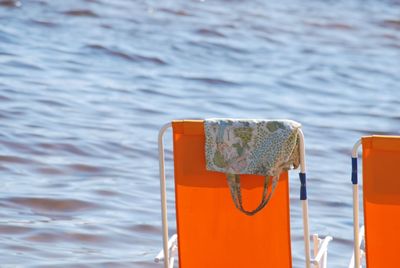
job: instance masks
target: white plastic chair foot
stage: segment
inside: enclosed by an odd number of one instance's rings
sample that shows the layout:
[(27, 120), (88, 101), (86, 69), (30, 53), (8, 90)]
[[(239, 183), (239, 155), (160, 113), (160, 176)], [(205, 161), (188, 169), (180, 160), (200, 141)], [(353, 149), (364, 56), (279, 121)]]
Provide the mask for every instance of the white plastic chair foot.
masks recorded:
[[(174, 259), (175, 259), (178, 248), (177, 241), (177, 234), (175, 234), (169, 239), (168, 243), (169, 259), (169, 263), (171, 267), (173, 267)], [(154, 260), (157, 263), (164, 261), (164, 249), (162, 249), (157, 255)]]

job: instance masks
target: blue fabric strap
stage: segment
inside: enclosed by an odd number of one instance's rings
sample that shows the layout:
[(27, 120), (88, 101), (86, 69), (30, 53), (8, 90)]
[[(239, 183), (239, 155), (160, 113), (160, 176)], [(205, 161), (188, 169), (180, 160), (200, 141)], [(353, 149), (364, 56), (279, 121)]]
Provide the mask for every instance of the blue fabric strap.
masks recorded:
[(358, 184), (357, 166), (357, 158), (353, 158), (352, 156), (352, 174), (351, 179), (353, 184)]
[(307, 200), (307, 196), (306, 181), (306, 174), (304, 173), (299, 173), (300, 183), (301, 181), (300, 192), (300, 200)]

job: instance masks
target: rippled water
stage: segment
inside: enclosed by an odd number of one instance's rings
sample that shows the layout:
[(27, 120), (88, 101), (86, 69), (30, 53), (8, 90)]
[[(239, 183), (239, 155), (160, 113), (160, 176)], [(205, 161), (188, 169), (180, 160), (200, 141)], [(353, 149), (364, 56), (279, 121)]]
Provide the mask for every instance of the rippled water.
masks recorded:
[[(159, 126), (175, 118), (240, 117), (245, 118), (289, 118), (301, 122), (306, 136), (310, 203), (311, 231), (334, 236), (329, 255), (330, 267), (346, 267), (351, 254), (352, 220), (349, 155), (351, 146), (363, 134), (400, 134), (400, 2), (396, 0), (298, 1), (178, 1), (80, 0), (59, 1), (41, 0), (0, 0), (0, 208), (0, 244), (2, 265), (28, 267), (161, 267), (151, 262), (161, 245), (161, 231), (156, 137)], [(302, 267), (303, 246), (297, 176), (293, 176), (291, 187), (294, 267)], [(168, 176), (172, 172), (171, 157), (168, 157)], [(173, 226), (173, 214), (170, 209), (170, 221)], [(171, 179), (168, 192), (172, 195)]]

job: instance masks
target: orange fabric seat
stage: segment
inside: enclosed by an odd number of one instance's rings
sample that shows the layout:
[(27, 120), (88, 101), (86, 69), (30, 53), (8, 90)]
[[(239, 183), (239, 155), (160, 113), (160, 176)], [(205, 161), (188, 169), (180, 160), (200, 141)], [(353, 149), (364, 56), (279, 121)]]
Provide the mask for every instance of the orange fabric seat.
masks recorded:
[(400, 137), (388, 136), (371, 136), (362, 138), (363, 162), (363, 195), (366, 250), (366, 262), (368, 268), (385, 267), (400, 267), (399, 259), (400, 227), (400, 173), (398, 169), (400, 166)]
[[(225, 175), (221, 173), (207, 171), (205, 162), (204, 133), (203, 121), (172, 121), (175, 180), (176, 217), (178, 238), (179, 258), (179, 267), (184, 268), (209, 267), (229, 267), (233, 268), (248, 267), (254, 268), (277, 267), (285, 268), (292, 266), (290, 231), (289, 188), (287, 171), (282, 174), (277, 187), (272, 198), (266, 207), (254, 216), (250, 217), (237, 210), (231, 198)], [(261, 198), (264, 178), (260, 176), (242, 175), (242, 183), (243, 201), (246, 209), (252, 209), (257, 206)]]

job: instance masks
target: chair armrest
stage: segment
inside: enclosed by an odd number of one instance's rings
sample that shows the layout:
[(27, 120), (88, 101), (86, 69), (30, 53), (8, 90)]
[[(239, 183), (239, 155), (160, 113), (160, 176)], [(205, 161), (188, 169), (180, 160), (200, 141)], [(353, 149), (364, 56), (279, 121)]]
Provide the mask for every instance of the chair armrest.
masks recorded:
[[(172, 257), (173, 257), (177, 250), (177, 234), (175, 234), (169, 239), (168, 244), (169, 256)], [(157, 255), (154, 260), (157, 263), (164, 261), (164, 249), (161, 249), (161, 250)]]
[[(364, 227), (363, 225), (360, 229), (360, 234), (358, 243), (358, 247), (361, 248), (362, 242), (364, 241), (365, 237)], [(355, 266), (355, 258), (354, 249), (352, 255), (348, 268), (354, 268)], [(361, 251), (360, 257), (362, 260), (363, 255), (363, 251)], [(361, 268), (361, 265), (360, 266)]]
[[(317, 265), (317, 267), (320, 267), (321, 263), (321, 261), (326, 256), (328, 249), (329, 242), (333, 240), (334, 239), (330, 236), (327, 236), (322, 240), (318, 238), (318, 235), (314, 235), (314, 242), (315, 244), (317, 239), (318, 241), (318, 249), (316, 253), (314, 258), (310, 261), (315, 265)], [(322, 243), (319, 242), (322, 241)], [(324, 266), (326, 265), (325, 263)]]

